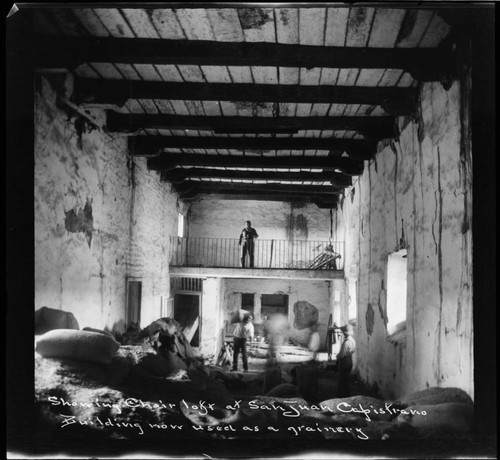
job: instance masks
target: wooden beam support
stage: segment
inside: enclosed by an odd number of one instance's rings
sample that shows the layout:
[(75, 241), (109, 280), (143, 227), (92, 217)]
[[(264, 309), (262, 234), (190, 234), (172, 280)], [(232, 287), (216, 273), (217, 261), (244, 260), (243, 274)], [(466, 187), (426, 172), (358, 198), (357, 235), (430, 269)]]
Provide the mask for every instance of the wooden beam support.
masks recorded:
[(147, 159), (147, 164), (149, 169), (159, 171), (171, 171), (177, 166), (193, 166), (197, 167), (210, 166), (253, 168), (310, 169), (337, 170), (349, 176), (354, 176), (361, 175), (363, 171), (364, 165), (363, 161), (353, 159), (348, 157), (330, 156), (284, 156), (274, 157), (230, 155), (186, 154), (162, 154), (158, 156)]
[(227, 179), (254, 180), (289, 181), (301, 181), (330, 182), (333, 186), (342, 187), (352, 186), (352, 178), (343, 174), (331, 171), (321, 172), (311, 172), (307, 171), (291, 172), (260, 171), (256, 170), (249, 170), (245, 171), (237, 170), (206, 169), (202, 168), (188, 168), (184, 169), (176, 168), (174, 170), (162, 173), (161, 178), (174, 184), (182, 182), (189, 178), (204, 178)]
[(111, 80), (104, 80), (84, 78), (76, 78), (74, 85), (74, 98), (76, 103), (82, 104), (123, 106), (130, 99), (190, 100), (203, 101), (242, 101), (255, 102), (312, 103), (364, 104), (375, 106), (379, 105), (391, 115), (403, 115), (412, 113), (418, 98), (418, 88), (393, 87), (332, 86), (328, 85), (314, 86), (259, 84), (199, 83), (188, 83), (145, 81)]
[(225, 200), (265, 201), (275, 201), (299, 203), (304, 204), (311, 203), (316, 205), (321, 208), (326, 208), (337, 209), (338, 199), (329, 199), (316, 196), (298, 195), (274, 194), (264, 194), (246, 193), (242, 194), (230, 193), (202, 193), (192, 193), (191, 195), (181, 194), (179, 198), (185, 201), (192, 201), (200, 198), (200, 195), (207, 195), (214, 199)]
[(183, 183), (174, 185), (174, 189), (180, 193), (190, 193), (194, 191), (214, 192), (229, 191), (239, 191), (245, 193), (252, 191), (259, 192), (266, 194), (272, 192), (281, 192), (289, 194), (309, 194), (328, 196), (339, 195), (340, 191), (332, 186), (307, 186), (303, 185), (277, 184), (268, 183), (264, 184), (246, 183), (212, 182), (187, 181)]
[(283, 199), (304, 200), (321, 200), (327, 202), (334, 203), (338, 202), (338, 195), (304, 191), (302, 192), (296, 190), (292, 191), (266, 190), (248, 190), (243, 188), (235, 189), (237, 188), (227, 189), (194, 188), (194, 189), (187, 191), (178, 191), (182, 199), (190, 199), (201, 194), (216, 195), (230, 197), (236, 199), (263, 199), (267, 198), (272, 199)]
[(359, 132), (370, 138), (379, 139), (394, 137), (395, 133), (394, 126), (395, 122), (394, 117), (382, 116), (373, 117), (367, 116), (305, 117), (279, 117), (275, 118), (267, 117), (207, 116), (187, 116), (156, 114), (123, 114), (108, 109), (106, 127), (109, 132), (136, 132), (141, 129), (205, 130), (220, 133), (243, 133), (286, 132), (302, 130), (351, 130)]
[(367, 160), (372, 159), (376, 152), (376, 141), (361, 139), (325, 138), (276, 138), (270, 137), (266, 138), (246, 137), (201, 137), (159, 136), (132, 136), (128, 138), (130, 155), (153, 156), (165, 149), (210, 149), (245, 150), (261, 150), (265, 151), (280, 150), (322, 150), (346, 152), (352, 158)]
[(173, 40), (138, 38), (78, 37), (39, 36), (35, 40), (35, 62), (37, 68), (67, 68), (72, 69), (84, 62), (167, 65), (254, 66), (270, 66), (304, 68), (331, 68), (402, 69), (409, 72), (416, 80), (427, 81), (438, 81), (449, 72), (448, 67), (452, 55), (451, 51), (438, 48), (390, 48), (328, 47), (260, 42), (229, 42), (194, 40)]

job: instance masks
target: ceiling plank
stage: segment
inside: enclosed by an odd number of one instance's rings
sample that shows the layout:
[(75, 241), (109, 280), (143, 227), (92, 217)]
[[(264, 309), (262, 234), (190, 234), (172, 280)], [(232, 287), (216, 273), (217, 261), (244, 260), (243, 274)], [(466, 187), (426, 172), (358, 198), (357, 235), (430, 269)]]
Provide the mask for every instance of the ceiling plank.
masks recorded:
[(149, 170), (166, 171), (172, 170), (177, 166), (183, 165), (188, 166), (226, 166), (248, 168), (304, 168), (334, 170), (338, 170), (343, 173), (350, 176), (356, 176), (362, 174), (364, 166), (363, 161), (351, 159), (347, 157), (325, 156), (290, 156), (286, 157), (282, 156), (276, 157), (250, 156), (207, 155), (185, 154), (161, 154), (155, 157), (148, 158), (147, 163)]
[(373, 47), (394, 47), (397, 39), (406, 10), (404, 9), (382, 8), (377, 8), (373, 21), (372, 29), (369, 40), (368, 46)]
[(342, 187), (347, 187), (352, 185), (352, 178), (343, 174), (331, 171), (319, 172), (302, 171), (294, 172), (261, 171), (255, 170), (233, 170), (194, 168), (178, 168), (163, 173), (161, 177), (170, 182), (181, 182), (188, 178), (207, 178), (228, 179), (251, 180), (291, 181), (302, 181), (331, 182), (333, 186)]
[(411, 113), (417, 100), (418, 92), (416, 88), (365, 87), (331, 86), (324, 85), (315, 87), (292, 85), (272, 85), (201, 83), (188, 82), (188, 83), (148, 81), (130, 81), (118, 80), (110, 81), (85, 78), (76, 78), (74, 85), (74, 100), (79, 104), (97, 104), (122, 106), (128, 99), (147, 99), (231, 101), (266, 102), (313, 103), (355, 104), (378, 105), (387, 108), (388, 113), (399, 115)]
[(121, 114), (108, 109), (106, 127), (109, 132), (135, 132), (141, 129), (192, 129), (223, 132), (243, 133), (250, 132), (258, 133), (290, 130), (302, 130), (306, 129), (319, 130), (355, 130), (363, 134), (368, 138), (379, 139), (394, 137), (394, 117), (382, 116), (378, 117), (356, 116), (349, 116), (327, 117), (323, 116), (305, 117), (283, 117), (275, 118), (224, 116), (193, 116), (167, 115)]
[(38, 68), (63, 67), (74, 68), (79, 64), (86, 62), (98, 62), (141, 63), (161, 65), (176, 64), (218, 66), (264, 66), (318, 68), (346, 68), (350, 69), (371, 68), (390, 68), (403, 69), (411, 73), (414, 78), (424, 81), (434, 81), (448, 75), (451, 53), (441, 48), (416, 48), (412, 49), (394, 48), (367, 48), (362, 46), (328, 47), (261, 42), (254, 43), (242, 42), (220, 42), (209, 40), (163, 40), (139, 38), (66, 37), (40, 36), (36, 38), (35, 60)]
[(160, 37), (154, 25), (153, 25), (151, 16), (145, 9), (137, 8), (122, 8), (121, 11), (131, 28), (135, 36), (142, 38), (160, 38)]
[(234, 137), (230, 138), (220, 137), (209, 137), (131, 136), (128, 141), (130, 154), (143, 156), (154, 155), (166, 148), (183, 149), (230, 149), (243, 150), (248, 149), (271, 150), (289, 150), (293, 149), (304, 150), (330, 150), (345, 151), (350, 157), (364, 160), (372, 158), (376, 152), (376, 142), (372, 140), (331, 138), (280, 138)]
[(170, 9), (156, 9), (152, 11), (150, 9), (151, 19), (155, 27), (162, 39), (182, 39), (186, 37), (184, 32), (177, 19), (177, 17), (174, 12)]
[[(119, 9), (100, 8), (96, 8), (94, 11), (101, 22), (107, 29), (113, 37), (116, 37), (120, 40), (125, 38), (134, 40), (134, 34), (124, 17), (122, 15)], [(65, 37), (64, 40), (65, 41), (67, 37)]]

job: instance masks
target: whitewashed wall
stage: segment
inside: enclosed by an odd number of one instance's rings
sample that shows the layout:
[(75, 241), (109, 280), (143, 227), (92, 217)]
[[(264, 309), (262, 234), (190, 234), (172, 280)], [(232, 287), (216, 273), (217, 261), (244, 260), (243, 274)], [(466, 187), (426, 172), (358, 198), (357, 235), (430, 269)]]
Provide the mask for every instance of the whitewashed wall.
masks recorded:
[[(448, 92), (439, 83), (424, 84), (421, 90), (421, 120), (400, 122), (402, 131), (399, 141), (384, 148), (347, 193), (340, 213), (345, 223), (346, 259), (345, 273), (348, 283), (357, 282), (357, 339), (356, 368), (361, 378), (379, 389), (387, 398), (433, 386), (458, 386), (473, 396), (473, 366), (471, 188), (470, 160), (461, 145), (460, 86), (456, 81)], [(407, 324), (405, 340), (388, 342), (384, 319), (387, 281), (386, 276), (387, 256), (401, 247), (406, 247), (408, 252)]]
[(201, 333), (199, 350), (205, 358), (215, 357), (216, 358), (222, 344), (221, 339), (221, 334), (223, 327), (223, 305), (225, 280), (220, 278), (206, 278), (203, 283), (203, 287), (201, 311), (201, 320), (200, 329)]
[(208, 196), (192, 204), (189, 216), (189, 237), (238, 238), (246, 220), (250, 220), (257, 231), (261, 239), (306, 240), (324, 240), (329, 238), (331, 217), (329, 209), (321, 209), (314, 205), (308, 204), (302, 207), (297, 207), (290, 203), (270, 201), (220, 200), (211, 198)]
[(169, 270), (169, 256), (170, 235), (177, 235), (177, 218), (178, 220), (176, 194), (172, 192), (170, 184), (160, 183), (158, 174), (147, 170), (146, 159), (136, 157), (133, 175), (135, 183), (132, 193), (132, 200), (130, 230), (130, 247), (127, 268), (128, 275), (142, 280), (141, 323), (143, 327), (162, 316), (161, 306), (165, 303), (170, 291)]
[[(82, 328), (86, 326), (112, 329), (123, 329), (126, 309), (126, 280), (128, 276), (138, 277), (142, 282), (142, 327), (160, 316), (161, 296), (168, 297), (170, 293), (167, 254), (170, 235), (176, 234), (177, 222), (176, 202), (169, 185), (159, 182), (158, 174), (147, 172), (143, 158), (128, 162), (126, 157), (127, 143), (126, 137), (111, 137), (96, 129), (78, 134), (75, 128), (75, 118), (62, 111), (56, 104), (56, 94), (49, 83), (42, 77), (40, 90), (35, 94), (35, 156), (34, 210), (35, 228), (35, 309), (45, 306), (73, 312)], [(93, 115), (102, 119), (105, 113), (93, 110)]]
[[(338, 219), (335, 212), (309, 204), (302, 206), (287, 202), (263, 201), (223, 200), (205, 197), (193, 203), (190, 210), (188, 236), (192, 238), (213, 238), (209, 243), (197, 243), (191, 239), (189, 257), (192, 262), (207, 266), (238, 266), (240, 258), (239, 249), (237, 241), (247, 219), (251, 221), (259, 236), (256, 242), (255, 253), (255, 267), (274, 268), (304, 268), (310, 265), (321, 253), (327, 244), (330, 236), (336, 233)], [(340, 253), (344, 247), (336, 245), (335, 250)], [(218, 250), (211, 250), (212, 246), (217, 245)], [(221, 265), (221, 257), (224, 261)]]

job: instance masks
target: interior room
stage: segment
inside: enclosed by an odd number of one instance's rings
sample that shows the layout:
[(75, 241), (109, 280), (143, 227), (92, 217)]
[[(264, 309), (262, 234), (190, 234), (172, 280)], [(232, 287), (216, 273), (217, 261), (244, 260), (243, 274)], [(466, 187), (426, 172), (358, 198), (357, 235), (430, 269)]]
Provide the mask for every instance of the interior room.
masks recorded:
[[(325, 458), (351, 448), (361, 457), (377, 449), (411, 449), (412, 455), (425, 457), (433, 446), (455, 455), (493, 452), (495, 376), (478, 377), (483, 370), (494, 369), (494, 250), (494, 114), (494, 7), (489, 3), (452, 6), (437, 2), (352, 4), (315, 2), (267, 4), (250, 3), (57, 4), (22, 6), (11, 12), (7, 72), (8, 114), (8, 218), (16, 219), (25, 203), (32, 231), (22, 241), (14, 231), (7, 242), (13, 272), (31, 251), (32, 281), (9, 283), (9, 314), (33, 318), (35, 354), (28, 363), (35, 425), (27, 443), (12, 433), (12, 452), (102, 456), (130, 452), (163, 456), (210, 455), (243, 441), (265, 458), (272, 444), (278, 457), (312, 451)], [(12, 312), (18, 294), (27, 296), (27, 311)], [(25, 87), (17, 105), (12, 98)], [(23, 125), (33, 133), (24, 140)], [(26, 353), (34, 355), (30, 338)]]

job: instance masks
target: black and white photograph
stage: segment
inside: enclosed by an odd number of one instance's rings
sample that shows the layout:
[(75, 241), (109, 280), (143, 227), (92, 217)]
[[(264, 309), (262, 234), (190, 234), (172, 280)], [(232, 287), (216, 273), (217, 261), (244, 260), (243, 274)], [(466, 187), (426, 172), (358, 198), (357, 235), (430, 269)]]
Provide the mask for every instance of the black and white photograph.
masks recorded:
[(211, 459), (496, 458), (496, 287), (495, 2), (166, 2), (116, 3), (19, 3), (6, 8), (6, 259), (7, 455), (8, 459), (81, 458)]

